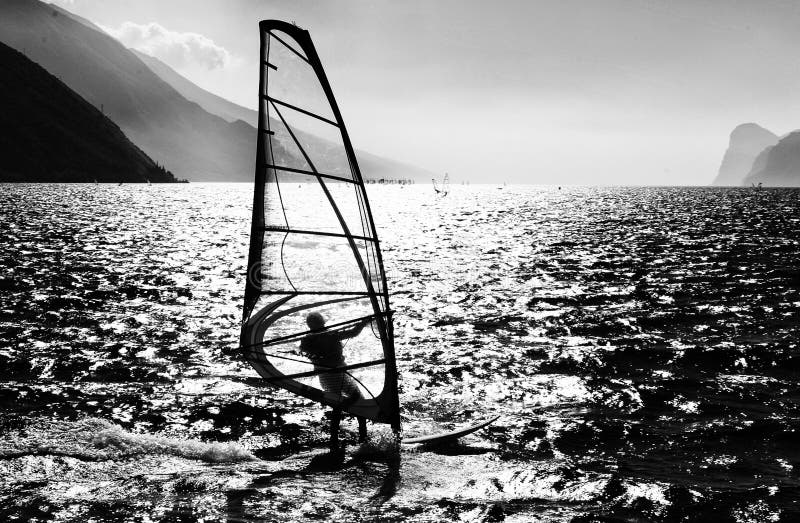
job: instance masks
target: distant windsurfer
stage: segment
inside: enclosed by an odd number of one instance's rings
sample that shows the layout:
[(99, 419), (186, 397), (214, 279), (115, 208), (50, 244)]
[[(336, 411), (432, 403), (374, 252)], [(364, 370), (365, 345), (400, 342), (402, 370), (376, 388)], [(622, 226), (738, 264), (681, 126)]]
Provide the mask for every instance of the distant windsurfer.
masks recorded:
[[(342, 341), (357, 336), (371, 320), (366, 320), (349, 329), (336, 331), (325, 330), (325, 318), (318, 312), (311, 312), (306, 317), (306, 322), (312, 333), (303, 338), (300, 344), (300, 350), (313, 362), (315, 371), (322, 371), (332, 368), (345, 366)], [(362, 395), (354, 379), (345, 372), (320, 372), (319, 377), (322, 387), (325, 391), (340, 394), (345, 397), (345, 405), (349, 405), (361, 399)], [(332, 450), (338, 449), (339, 444), (338, 435), (342, 414), (342, 408), (333, 408), (331, 419), (331, 425), (330, 446)], [(365, 442), (367, 434), (366, 420), (358, 415), (359, 433), (359, 442)]]

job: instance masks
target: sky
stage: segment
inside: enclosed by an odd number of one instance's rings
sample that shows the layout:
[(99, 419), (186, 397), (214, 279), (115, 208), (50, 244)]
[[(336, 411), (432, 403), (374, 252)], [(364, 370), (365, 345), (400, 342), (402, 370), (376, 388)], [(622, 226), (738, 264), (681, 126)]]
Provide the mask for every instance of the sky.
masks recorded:
[(789, 0), (562, 0), (558, 1), (516, 0), (53, 0), (57, 4), (96, 23), (127, 45), (157, 56), (201, 87), (246, 107), (257, 107), (258, 20), (274, 18), (292, 21), (311, 32), (355, 147), (441, 173), (449, 172), (452, 181), (564, 184), (705, 185), (714, 179), (734, 126), (752, 121), (780, 135), (800, 127), (800, 2)]

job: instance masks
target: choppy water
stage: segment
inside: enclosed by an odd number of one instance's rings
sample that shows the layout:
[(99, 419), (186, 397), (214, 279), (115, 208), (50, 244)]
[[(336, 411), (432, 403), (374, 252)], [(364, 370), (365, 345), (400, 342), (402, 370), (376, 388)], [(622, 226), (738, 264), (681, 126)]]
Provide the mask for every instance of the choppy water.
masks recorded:
[(226, 352), (237, 346), (251, 200), (251, 186), (190, 184), (168, 186), (0, 185), (0, 520), (299, 520), (630, 521), (658, 520), (785, 521), (800, 519), (800, 349), (800, 191), (686, 188), (564, 188), (456, 186), (446, 198), (436, 198), (430, 186), (368, 186), (393, 291), (405, 291), (393, 300), (406, 434), (422, 433), (499, 413), (495, 426), (448, 448), (392, 450), (386, 430), (371, 426), (373, 440), (364, 448), (355, 446), (355, 423), (345, 424), (351, 444), (345, 464), (328, 468), (316, 458), (326, 443), (324, 410), (306, 401), (243, 383), (238, 377), (255, 374)]

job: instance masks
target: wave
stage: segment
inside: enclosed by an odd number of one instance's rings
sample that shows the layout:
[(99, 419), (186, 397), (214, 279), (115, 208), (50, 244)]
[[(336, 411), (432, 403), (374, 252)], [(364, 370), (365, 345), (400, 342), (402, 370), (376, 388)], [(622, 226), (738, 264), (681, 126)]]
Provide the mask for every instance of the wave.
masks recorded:
[(214, 463), (253, 461), (258, 460), (253, 454), (238, 444), (210, 442), (130, 432), (119, 426), (103, 419), (95, 418), (85, 418), (72, 422), (67, 421), (41, 422), (28, 426), (19, 434), (6, 441), (14, 441), (13, 446), (0, 449), (0, 458), (9, 459), (29, 455), (43, 455), (66, 456), (89, 461), (116, 460), (134, 456), (149, 455), (168, 455)]

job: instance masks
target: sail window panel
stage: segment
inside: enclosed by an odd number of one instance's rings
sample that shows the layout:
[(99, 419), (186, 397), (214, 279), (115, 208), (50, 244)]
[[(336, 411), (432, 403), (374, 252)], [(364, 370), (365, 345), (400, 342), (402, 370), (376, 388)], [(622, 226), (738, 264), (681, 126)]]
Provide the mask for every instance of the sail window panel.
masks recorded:
[(290, 279), (290, 273), (286, 271), (282, 262), (282, 254), (284, 246), (284, 239), (283, 235), (277, 234), (264, 234), (263, 245), (261, 253), (261, 263), (251, 268), (247, 278), (252, 278), (262, 292), (277, 292), (281, 293), (294, 291), (293, 283)]
[(368, 237), (373, 237), (372, 227), (366, 217), (366, 211), (363, 205), (361, 196), (363, 193), (363, 188), (352, 184), (344, 183), (332, 183), (325, 181), (325, 185), (339, 212), (350, 233), (354, 235)]
[[(267, 320), (272, 323), (265, 333), (262, 346), (254, 348), (284, 375), (313, 371), (313, 366), (300, 349), (301, 340), (310, 333), (305, 319), (310, 312), (321, 313), (327, 325), (332, 327), (329, 332), (344, 336), (356, 333), (352, 330), (359, 325), (361, 319), (375, 316), (369, 298), (346, 298), (336, 295), (301, 296), (293, 298), (277, 308)], [(378, 328), (373, 323), (364, 327), (357, 335), (341, 340), (345, 366), (379, 361), (385, 358)], [(383, 388), (385, 368), (381, 362), (367, 366), (347, 371), (356, 381), (364, 397), (368, 399), (379, 395)], [(322, 390), (319, 376), (297, 378), (303, 383)]]
[[(345, 238), (321, 236), (312, 234), (271, 231), (264, 234), (261, 265), (254, 274), (260, 284), (260, 289), (263, 294), (283, 295), (308, 293), (310, 295), (329, 293), (344, 296), (368, 295), (369, 291), (380, 295), (383, 291), (383, 280), (380, 271), (373, 269), (374, 261), (370, 263), (370, 242), (354, 241), (355, 251)], [(377, 300), (380, 312), (386, 312), (385, 299), (379, 295)], [(367, 274), (367, 281), (357, 261), (356, 254), (363, 261)], [(370, 282), (372, 289), (367, 288), (366, 281)]]
[[(367, 289), (353, 251), (346, 238), (297, 233), (265, 232), (264, 249), (270, 253), (264, 255), (263, 263), (271, 263), (270, 270), (280, 270), (285, 278), (291, 283), (291, 289), (302, 292), (317, 292), (324, 291), (339, 292), (366, 293)], [(365, 249), (356, 249), (360, 256), (366, 255)], [(275, 252), (274, 243), (280, 243), (280, 252)], [(267, 257), (278, 254), (277, 262)], [(275, 278), (272, 280), (282, 284), (283, 278)], [(262, 285), (262, 292), (272, 289)]]
[(316, 178), (307, 175), (275, 170), (273, 173), (274, 181), (265, 185), (265, 211), (264, 222), (267, 227), (281, 227), (290, 229), (309, 230), (339, 234), (344, 232), (329, 200)]
[[(375, 244), (364, 242), (364, 260), (370, 275), (374, 291), (379, 295), (383, 295), (385, 291), (383, 272), (379, 264), (378, 257)], [(385, 304), (382, 297), (379, 301), (381, 305), (381, 310), (384, 311), (386, 310)]]
[[(335, 118), (329, 102), (312, 66), (298, 54), (303, 54), (295, 40), (281, 31), (268, 36), (269, 44), (267, 56), (267, 62), (276, 68), (264, 67), (267, 73), (267, 85), (266, 94), (270, 97), (333, 121)], [(286, 46), (280, 40), (290, 45), (292, 49)]]
[[(290, 52), (306, 63), (310, 63), (310, 59), (307, 53), (300, 44), (291, 36), (279, 29), (274, 29), (266, 32), (267, 41), (277, 46), (281, 46), (281, 50)], [(268, 68), (276, 69), (275, 65), (267, 61)]]
[(297, 141), (310, 160), (317, 172), (351, 179), (355, 179), (343, 141), (340, 129), (290, 108), (270, 105), (271, 114), (291, 129)]
[[(272, 181), (266, 184), (265, 189), (264, 223), (268, 227), (281, 227), (293, 230), (306, 230), (337, 234), (345, 234), (345, 228), (341, 225), (343, 221), (350, 235), (372, 238), (372, 232), (366, 219), (362, 218), (363, 209), (360, 205), (359, 192), (363, 189), (353, 184), (325, 180), (321, 182), (314, 176), (275, 170)], [(343, 217), (340, 221), (337, 211)]]
[(269, 169), (267, 183), (265, 183), (264, 196), (264, 223), (268, 226), (277, 226), (286, 227), (287, 225), (285, 218), (281, 192), (285, 185), (288, 186), (288, 182), (284, 183), (282, 175), (279, 171), (274, 171)]
[(299, 169), (305, 171), (311, 171), (312, 169), (306, 158), (297, 143), (281, 120), (270, 115), (266, 128), (269, 132), (264, 134), (263, 138), (269, 142), (270, 148), (267, 149), (267, 160), (269, 164), (281, 167), (287, 167), (291, 169)]
[[(385, 289), (369, 222), (363, 217), (359, 197), (361, 188), (351, 184), (339, 183), (325, 183), (330, 199), (319, 182), (299, 183), (289, 174), (277, 171), (276, 182), (267, 183), (265, 189), (264, 222), (266, 227), (262, 255), (264, 278), (261, 289), (284, 292), (293, 290), (314, 291), (327, 290), (368, 292), (355, 255), (360, 257), (369, 276), (373, 292), (382, 294)], [(347, 238), (330, 201), (335, 203), (353, 239), (354, 251)], [(381, 310), (386, 310), (381, 299)]]

